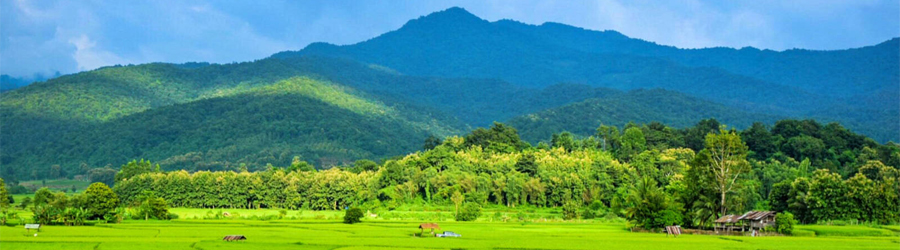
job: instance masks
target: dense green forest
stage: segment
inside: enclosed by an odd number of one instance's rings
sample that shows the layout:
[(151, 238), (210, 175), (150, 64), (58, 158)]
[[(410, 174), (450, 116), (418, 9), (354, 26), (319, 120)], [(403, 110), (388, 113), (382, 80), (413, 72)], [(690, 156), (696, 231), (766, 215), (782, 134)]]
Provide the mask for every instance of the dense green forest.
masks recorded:
[[(328, 210), (348, 207), (391, 208), (406, 204), (473, 204), (484, 206), (492, 204), (510, 207), (561, 207), (582, 217), (588, 208), (610, 216), (625, 217), (642, 228), (654, 228), (675, 223), (692, 227), (707, 227), (719, 215), (761, 209), (792, 213), (802, 223), (826, 222), (835, 220), (886, 223), (899, 221), (900, 147), (894, 143), (882, 144), (849, 131), (835, 123), (824, 125), (811, 120), (780, 120), (770, 129), (758, 122), (745, 130), (728, 129), (714, 120), (703, 120), (690, 128), (676, 129), (657, 123), (619, 127), (601, 126), (590, 137), (576, 137), (568, 133), (553, 134), (550, 142), (533, 146), (520, 139), (515, 128), (499, 123), (475, 130), (463, 137), (451, 136), (442, 141), (428, 140), (427, 150), (378, 163), (365, 160), (326, 170), (315, 170), (297, 159), (290, 165), (268, 168), (260, 172), (236, 171), (163, 172), (148, 161), (130, 162), (116, 175), (114, 190), (123, 203), (130, 203), (149, 190), (176, 207), (227, 208), (275, 208)], [(718, 167), (728, 168), (732, 175), (725, 176), (727, 184), (719, 185)]]
[(657, 89), (651, 90), (635, 90), (624, 94), (612, 95), (608, 97), (591, 99), (511, 119), (508, 123), (519, 129), (523, 139), (530, 142), (536, 142), (547, 139), (554, 133), (561, 131), (567, 131), (580, 136), (589, 136), (593, 134), (598, 124), (622, 127), (631, 122), (660, 122), (676, 128), (684, 128), (692, 126), (697, 120), (713, 117), (725, 121), (730, 125), (742, 128), (747, 128), (754, 122), (774, 123), (778, 118), (769, 115), (753, 113), (719, 104), (690, 97), (676, 92)]
[(809, 118), (840, 122), (881, 142), (900, 139), (895, 131), (900, 131), (900, 90), (895, 86), (900, 80), (898, 51), (900, 40), (895, 38), (877, 45), (855, 49), (832, 51), (789, 50), (781, 52), (751, 48), (734, 49), (730, 48), (680, 49), (628, 37), (614, 31), (594, 31), (553, 23), (536, 26), (509, 20), (488, 22), (460, 8), (453, 8), (412, 20), (399, 29), (356, 44), (339, 46), (316, 42), (300, 51), (279, 53), (274, 57), (287, 58), (302, 55), (314, 55), (347, 58), (380, 65), (410, 75), (501, 79), (520, 86), (541, 87), (561, 82), (584, 84), (621, 90), (663, 88), (753, 112), (779, 116)]

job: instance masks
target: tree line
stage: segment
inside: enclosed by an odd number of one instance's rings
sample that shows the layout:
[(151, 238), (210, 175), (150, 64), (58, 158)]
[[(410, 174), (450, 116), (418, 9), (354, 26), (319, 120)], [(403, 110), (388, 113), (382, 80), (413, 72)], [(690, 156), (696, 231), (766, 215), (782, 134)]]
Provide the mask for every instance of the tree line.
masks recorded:
[(487, 128), (480, 128), (463, 137), (428, 138), (425, 150), (378, 163), (368, 160), (360, 160), (350, 165), (319, 171), (297, 158), (287, 167), (270, 167), (263, 171), (163, 172), (154, 169), (149, 162), (136, 164), (116, 178), (114, 190), (123, 202), (130, 202), (150, 190), (173, 206), (209, 208), (275, 208), (324, 210), (351, 207), (395, 207), (402, 204), (489, 205), (512, 207), (561, 207), (570, 210), (591, 208), (605, 213), (628, 218), (636, 226), (652, 228), (675, 223), (691, 227), (708, 227), (720, 215), (758, 209), (792, 213), (803, 223), (848, 220), (883, 223), (897, 222), (900, 209), (898, 170), (894, 164), (900, 157), (898, 147), (892, 143), (882, 145), (833, 124), (822, 126), (813, 121), (780, 120), (771, 130), (759, 124), (743, 131), (725, 128), (713, 120), (705, 120), (683, 133), (657, 123), (625, 126), (620, 134), (617, 127), (600, 126), (594, 136), (578, 138), (568, 133), (555, 134), (549, 141), (533, 146), (521, 140), (516, 129), (500, 123)]

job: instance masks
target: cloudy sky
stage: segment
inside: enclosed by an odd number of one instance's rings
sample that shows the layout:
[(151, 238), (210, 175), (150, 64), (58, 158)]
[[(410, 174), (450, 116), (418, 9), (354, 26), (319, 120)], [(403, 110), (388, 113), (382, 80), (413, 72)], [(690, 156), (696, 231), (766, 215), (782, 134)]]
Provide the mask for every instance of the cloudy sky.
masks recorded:
[(35, 74), (70, 73), (118, 64), (203, 61), (225, 63), (259, 59), (280, 51), (301, 49), (311, 42), (322, 41), (337, 44), (352, 44), (398, 28), (408, 20), (454, 6), (459, 6), (486, 20), (511, 19), (533, 24), (551, 21), (597, 30), (617, 30), (628, 36), (684, 48), (697, 48), (718, 46), (737, 47), (749, 46), (777, 50), (800, 48), (826, 50), (852, 48), (876, 44), (900, 35), (900, 0), (806, 0), (788, 1), (774, 0), (718, 1), (681, 0), (675, 1), (614, 0), (584, 1), (505, 0), (497, 1), (301, 1), (279, 0), (239, 1), (195, 0), (181, 1), (169, 0), (131, 1), (99, 0), (72, 1), (60, 0), (1, 0), (0, 5), (0, 73), (26, 78)]

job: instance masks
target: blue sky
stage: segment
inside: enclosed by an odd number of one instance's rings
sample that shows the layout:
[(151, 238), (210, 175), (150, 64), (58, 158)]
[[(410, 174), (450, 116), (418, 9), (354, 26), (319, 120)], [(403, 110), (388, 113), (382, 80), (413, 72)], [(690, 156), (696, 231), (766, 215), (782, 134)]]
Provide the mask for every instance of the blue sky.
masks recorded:
[(236, 1), (199, 0), (181, 1), (128, 1), (96, 0), (74, 1), (50, 0), (1, 0), (0, 5), (0, 73), (21, 77), (58, 72), (65, 74), (111, 65), (156, 62), (176, 62), (202, 61), (225, 63), (259, 59), (280, 51), (301, 49), (311, 42), (321, 41), (338, 44), (353, 44), (398, 28), (411, 19), (454, 6), (459, 6), (486, 20), (510, 19), (535, 24), (552, 21), (595, 30), (616, 30), (628, 36), (684, 48), (696, 48), (720, 46), (733, 47), (749, 46), (777, 50), (800, 48), (826, 50), (852, 48), (876, 44), (900, 35), (900, 0), (810, 0), (788, 1), (766, 0), (742, 1), (653, 1), (633, 0), (568, 1), (514, 0), (488, 1), (284, 1), (280, 0)]

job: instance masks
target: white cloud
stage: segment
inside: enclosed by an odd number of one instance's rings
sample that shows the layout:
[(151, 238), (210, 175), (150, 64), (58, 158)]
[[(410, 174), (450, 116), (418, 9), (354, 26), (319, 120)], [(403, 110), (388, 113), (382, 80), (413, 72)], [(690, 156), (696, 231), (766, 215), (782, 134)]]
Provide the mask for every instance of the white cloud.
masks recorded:
[(127, 61), (114, 54), (96, 47), (96, 42), (92, 41), (88, 36), (82, 34), (81, 36), (75, 37), (68, 40), (70, 44), (74, 45), (76, 49), (72, 55), (73, 59), (76, 61), (78, 70), (82, 71), (95, 69), (100, 67), (118, 64), (127, 64)]

